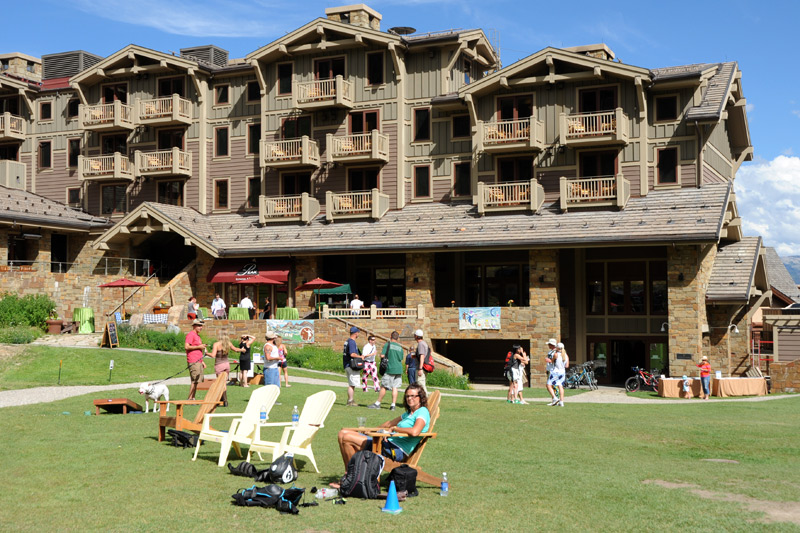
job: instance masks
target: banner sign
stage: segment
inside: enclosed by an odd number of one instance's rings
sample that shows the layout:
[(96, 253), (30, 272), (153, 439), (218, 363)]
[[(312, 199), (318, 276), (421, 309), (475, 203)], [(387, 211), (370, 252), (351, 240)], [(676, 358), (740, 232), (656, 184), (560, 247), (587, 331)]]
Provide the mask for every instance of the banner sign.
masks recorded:
[(278, 336), (279, 334), (286, 343), (314, 343), (314, 324), (313, 320), (267, 320), (267, 329), (274, 331)]
[(459, 330), (499, 330), (501, 323), (501, 307), (458, 307), (459, 317)]

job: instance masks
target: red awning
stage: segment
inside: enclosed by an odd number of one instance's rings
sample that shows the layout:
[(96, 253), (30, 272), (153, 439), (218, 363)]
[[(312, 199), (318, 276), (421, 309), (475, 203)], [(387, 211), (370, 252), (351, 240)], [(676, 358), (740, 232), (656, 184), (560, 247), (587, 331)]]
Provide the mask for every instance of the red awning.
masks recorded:
[(208, 283), (231, 283), (244, 280), (255, 275), (260, 275), (284, 283), (288, 283), (289, 267), (284, 260), (279, 260), (259, 259), (255, 261), (244, 259), (217, 259), (211, 269), (207, 277)]

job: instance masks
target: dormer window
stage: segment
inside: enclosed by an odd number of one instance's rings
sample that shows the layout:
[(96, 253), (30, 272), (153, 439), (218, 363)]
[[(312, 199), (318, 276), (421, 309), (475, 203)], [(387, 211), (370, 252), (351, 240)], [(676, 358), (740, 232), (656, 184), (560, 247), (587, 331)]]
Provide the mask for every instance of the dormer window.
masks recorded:
[(666, 121), (674, 121), (678, 119), (678, 97), (675, 95), (671, 95), (667, 96), (660, 96), (655, 98), (655, 122)]

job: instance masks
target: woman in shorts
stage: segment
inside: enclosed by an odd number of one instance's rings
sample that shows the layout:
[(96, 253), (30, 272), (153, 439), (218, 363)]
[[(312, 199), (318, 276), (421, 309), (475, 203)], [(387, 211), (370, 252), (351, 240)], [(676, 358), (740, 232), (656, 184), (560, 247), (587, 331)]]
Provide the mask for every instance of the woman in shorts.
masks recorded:
[(243, 334), (240, 339), (239, 347), (235, 350), (241, 354), (240, 356), (238, 382), (243, 387), (249, 387), (247, 382), (248, 378), (248, 374), (251, 369), (251, 347), (256, 337), (247, 334)]
[(275, 343), (278, 348), (278, 353), (280, 358), (278, 363), (279, 373), (282, 373), (284, 377), (285, 386), (290, 387), (288, 380), (288, 365), (286, 357), (287, 350), (280, 335), (277, 335)]

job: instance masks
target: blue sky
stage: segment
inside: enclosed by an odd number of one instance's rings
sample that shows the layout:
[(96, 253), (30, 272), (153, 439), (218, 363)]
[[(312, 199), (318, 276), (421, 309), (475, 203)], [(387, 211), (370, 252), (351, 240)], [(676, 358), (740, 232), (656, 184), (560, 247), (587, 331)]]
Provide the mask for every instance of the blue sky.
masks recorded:
[[(648, 68), (707, 62), (738, 61), (742, 74), (755, 160), (742, 166), (736, 181), (737, 197), (746, 235), (763, 235), (766, 245), (776, 247), (781, 255), (800, 255), (800, 102), (800, 71), (798, 67), (800, 2), (787, 0), (637, 2), (622, 0), (604, 3), (594, 1), (546, 2), (495, 0), (380, 0), (366, 3), (383, 15), (382, 27), (411, 26), (422, 32), (459, 28), (482, 28), (497, 37), (504, 66), (548, 46), (564, 47), (605, 42), (622, 62)], [(212, 43), (228, 50), (232, 57), (241, 57), (317, 17), (324, 17), (324, 8), (356, 1), (329, 2), (306, 0), (292, 2), (261, 0), (170, 0), (39, 0), (7, 2), (4, 8), (4, 30), (0, 37), (0, 52), (21, 52), (36, 56), (79, 49), (106, 56), (132, 43), (165, 52)]]

